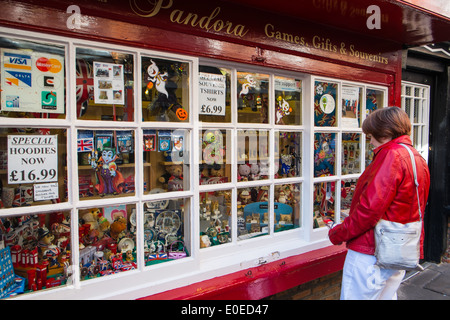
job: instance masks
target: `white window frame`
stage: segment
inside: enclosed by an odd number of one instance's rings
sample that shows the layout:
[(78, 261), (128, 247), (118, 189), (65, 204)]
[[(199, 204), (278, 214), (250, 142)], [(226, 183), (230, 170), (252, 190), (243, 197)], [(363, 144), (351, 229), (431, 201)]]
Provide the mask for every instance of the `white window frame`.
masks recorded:
[(401, 100), (401, 107), (408, 115), (411, 121), (412, 126), (411, 131), (411, 138), (414, 147), (421, 155), (428, 163), (429, 145), (429, 124), (430, 102), (430, 86), (412, 82), (402, 81)]

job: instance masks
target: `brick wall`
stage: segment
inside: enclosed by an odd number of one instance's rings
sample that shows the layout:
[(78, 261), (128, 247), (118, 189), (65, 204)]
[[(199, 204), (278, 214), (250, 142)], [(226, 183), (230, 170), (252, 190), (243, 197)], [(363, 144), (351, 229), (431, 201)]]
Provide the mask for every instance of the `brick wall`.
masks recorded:
[(265, 299), (270, 300), (340, 300), (340, 295), (342, 276), (342, 271), (339, 271), (328, 275), (311, 281), (292, 288), (287, 290), (265, 298)]

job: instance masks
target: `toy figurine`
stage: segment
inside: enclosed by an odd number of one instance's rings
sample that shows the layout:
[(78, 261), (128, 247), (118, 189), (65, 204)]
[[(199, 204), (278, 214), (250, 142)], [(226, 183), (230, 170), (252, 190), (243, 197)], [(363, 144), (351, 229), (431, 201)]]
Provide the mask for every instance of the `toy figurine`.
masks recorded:
[(122, 192), (123, 188), (124, 179), (120, 171), (117, 170), (117, 166), (115, 161), (118, 157), (114, 149), (110, 148), (105, 148), (102, 153), (98, 160), (96, 160), (94, 155), (91, 159), (91, 166), (95, 169), (98, 182), (100, 182), (94, 186), (101, 196), (108, 194), (119, 194)]

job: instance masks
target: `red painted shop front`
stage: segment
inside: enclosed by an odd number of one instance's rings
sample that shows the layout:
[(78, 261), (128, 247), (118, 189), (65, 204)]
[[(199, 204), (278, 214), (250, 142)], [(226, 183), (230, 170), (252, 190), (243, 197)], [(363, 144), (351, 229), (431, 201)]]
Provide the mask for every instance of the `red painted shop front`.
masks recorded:
[[(450, 23), (447, 13), (440, 16), (419, 1), (334, 1), (282, 2), (256, 1), (101, 0), (58, 1), (1, 1), (0, 33), (2, 85), (0, 150), (4, 164), (0, 171), (3, 188), (0, 212), (0, 251), (11, 260), (10, 277), (20, 284), (0, 283), (3, 292), (16, 292), (15, 297), (26, 299), (260, 299), (341, 270), (346, 252), (345, 246), (332, 246), (327, 237), (327, 224), (345, 219), (358, 177), (371, 160), (371, 149), (360, 127), (363, 120), (372, 110), (401, 103), (402, 48), (447, 40)], [(35, 164), (38, 158), (22, 156), (28, 152), (46, 153), (40, 159), (48, 165), (27, 170), (26, 163)], [(51, 144), (45, 149), (22, 148), (20, 141)], [(39, 252), (32, 262), (30, 252)]]

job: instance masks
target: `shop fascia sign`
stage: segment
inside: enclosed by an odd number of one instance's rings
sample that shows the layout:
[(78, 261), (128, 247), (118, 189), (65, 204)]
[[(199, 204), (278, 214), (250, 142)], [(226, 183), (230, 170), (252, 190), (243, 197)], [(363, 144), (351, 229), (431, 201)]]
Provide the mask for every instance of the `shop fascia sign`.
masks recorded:
[[(143, 19), (148, 25), (148, 19), (152, 19), (152, 26), (175, 28), (182, 28), (185, 32), (187, 27), (197, 31), (228, 36), (246, 41), (258, 42), (273, 46), (274, 45), (283, 47), (287, 49), (309, 53), (313, 53), (317, 55), (349, 60), (356, 63), (382, 67), (388, 65), (390, 61), (387, 54), (372, 51), (376, 43), (366, 42), (361, 49), (359, 36), (357, 45), (353, 40), (354, 36), (346, 35), (342, 32), (336, 35), (328, 36), (315, 30), (311, 26), (296, 20), (291, 20), (285, 17), (282, 21), (274, 21), (273, 16), (267, 16), (262, 12), (255, 12), (256, 19), (245, 12), (245, 16), (240, 16), (237, 9), (219, 6), (209, 9), (189, 6), (189, 2), (177, 2), (173, 0), (157, 0), (152, 2), (140, 0), (129, 0), (129, 4), (133, 13)], [(378, 10), (368, 12), (367, 29), (375, 28), (379, 25), (380, 11), (378, 6)], [(240, 17), (242, 21), (236, 23), (230, 19), (231, 13), (236, 20)], [(267, 21), (262, 25), (259, 21)]]

